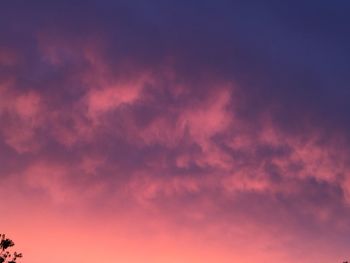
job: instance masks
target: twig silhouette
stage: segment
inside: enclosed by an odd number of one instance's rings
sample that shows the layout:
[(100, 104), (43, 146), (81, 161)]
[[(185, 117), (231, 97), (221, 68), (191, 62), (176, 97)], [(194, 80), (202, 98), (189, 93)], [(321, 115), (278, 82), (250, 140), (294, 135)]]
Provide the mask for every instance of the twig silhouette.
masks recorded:
[(0, 263), (17, 263), (17, 259), (20, 258), (22, 258), (22, 253), (13, 252), (12, 254), (9, 250), (9, 249), (15, 245), (13, 241), (5, 236), (5, 234), (0, 234)]

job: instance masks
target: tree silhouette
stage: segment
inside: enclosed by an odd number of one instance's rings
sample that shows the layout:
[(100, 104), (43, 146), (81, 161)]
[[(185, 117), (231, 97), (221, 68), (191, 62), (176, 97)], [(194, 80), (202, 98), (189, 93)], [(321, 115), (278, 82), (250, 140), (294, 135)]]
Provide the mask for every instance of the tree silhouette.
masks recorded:
[(12, 247), (15, 245), (13, 241), (5, 236), (5, 234), (0, 234), (1, 241), (0, 242), (0, 263), (16, 263), (18, 258), (20, 258), (22, 257), (22, 253), (13, 252), (13, 253), (8, 249)]

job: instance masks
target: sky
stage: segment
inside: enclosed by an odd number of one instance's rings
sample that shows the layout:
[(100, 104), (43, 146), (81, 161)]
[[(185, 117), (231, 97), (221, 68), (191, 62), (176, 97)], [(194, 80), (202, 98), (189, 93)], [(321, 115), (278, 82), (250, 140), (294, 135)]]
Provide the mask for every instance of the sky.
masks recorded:
[(0, 0), (0, 193), (2, 197), (1, 231), (14, 240), (16, 250), (24, 254), (23, 263), (65, 262), (172, 263), (296, 263), (323, 263), (340, 262), (350, 258), (350, 68), (349, 1), (253, 0), (201, 0), (147, 0), (64, 0), (40, 1)]

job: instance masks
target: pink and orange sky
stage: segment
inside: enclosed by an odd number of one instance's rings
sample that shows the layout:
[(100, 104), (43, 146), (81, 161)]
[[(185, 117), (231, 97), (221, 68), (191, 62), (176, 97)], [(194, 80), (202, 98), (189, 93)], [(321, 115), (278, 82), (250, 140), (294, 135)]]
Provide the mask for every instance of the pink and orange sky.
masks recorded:
[(88, 0), (32, 1), (2, 0), (0, 4), (0, 187), (2, 202), (1, 230), (15, 241), (17, 250), (24, 254), (23, 263), (96, 262), (135, 263), (297, 263), (321, 263), (342, 262), (350, 257), (350, 147), (349, 38), (347, 32), (349, 4), (342, 1), (255, 1), (164, 1)]

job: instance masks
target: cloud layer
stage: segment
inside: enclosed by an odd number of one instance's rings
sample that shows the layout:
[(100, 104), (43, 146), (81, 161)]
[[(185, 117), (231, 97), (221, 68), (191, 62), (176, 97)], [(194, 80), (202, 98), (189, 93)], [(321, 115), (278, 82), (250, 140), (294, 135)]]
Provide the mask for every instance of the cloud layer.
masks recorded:
[[(218, 1), (203, 1), (199, 4), (194, 1), (151, 1), (146, 4), (140, 1), (76, 1), (32, 2), (6, 1), (0, 11), (0, 165), (1, 192), (6, 198), (6, 214), (0, 223), (18, 238), (27, 255), (26, 262), (43, 262), (54, 253), (53, 248), (68, 240), (64, 249), (76, 253), (70, 258), (58, 255), (52, 262), (101, 261), (122, 262), (279, 262), (336, 262), (345, 258), (349, 240), (350, 189), (348, 76), (349, 42), (346, 31), (348, 5), (342, 2), (310, 4), (296, 1), (261, 3), (257, 1)], [(86, 241), (89, 230), (95, 237), (98, 245), (94, 248)]]

